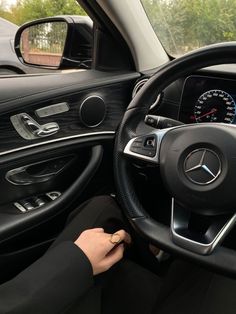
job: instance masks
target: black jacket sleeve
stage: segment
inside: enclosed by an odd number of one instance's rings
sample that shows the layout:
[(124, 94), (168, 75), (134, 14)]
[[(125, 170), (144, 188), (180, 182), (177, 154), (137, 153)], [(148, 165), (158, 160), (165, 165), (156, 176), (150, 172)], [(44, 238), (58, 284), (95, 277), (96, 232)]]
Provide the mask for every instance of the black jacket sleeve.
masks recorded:
[(42, 257), (12, 280), (0, 286), (0, 314), (11, 314), (56, 314), (64, 312), (68, 307), (79, 299), (93, 284), (93, 277), (91, 264), (83, 252), (72, 242), (67, 241), (62, 243), (50, 250)]

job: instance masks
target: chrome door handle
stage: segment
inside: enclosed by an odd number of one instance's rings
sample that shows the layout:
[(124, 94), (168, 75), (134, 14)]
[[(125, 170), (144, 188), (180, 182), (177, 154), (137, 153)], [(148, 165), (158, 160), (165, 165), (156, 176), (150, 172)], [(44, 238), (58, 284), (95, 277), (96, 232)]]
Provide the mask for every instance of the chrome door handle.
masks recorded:
[(71, 164), (75, 157), (74, 155), (67, 155), (65, 156), (59, 157), (51, 159), (45, 160), (35, 163), (26, 165), (18, 168), (12, 169), (7, 172), (5, 176), (6, 180), (15, 185), (27, 185), (49, 181), (62, 172), (67, 166)]
[(6, 175), (6, 180), (11, 183), (15, 185), (29, 185), (33, 184), (46, 182), (54, 177), (54, 174), (46, 174), (39, 176), (35, 175), (31, 175), (31, 174), (27, 172), (27, 167), (22, 167), (20, 168), (14, 169), (9, 171)]

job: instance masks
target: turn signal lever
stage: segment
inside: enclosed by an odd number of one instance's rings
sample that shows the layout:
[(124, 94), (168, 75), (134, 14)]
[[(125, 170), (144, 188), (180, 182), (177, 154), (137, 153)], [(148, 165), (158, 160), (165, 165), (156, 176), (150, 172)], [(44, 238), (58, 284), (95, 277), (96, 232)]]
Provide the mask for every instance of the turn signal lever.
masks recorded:
[(11, 117), (11, 121), (17, 132), (25, 139), (31, 140), (34, 139), (50, 136), (58, 132), (59, 131), (59, 127), (57, 123), (56, 122), (52, 122), (42, 125), (38, 123), (31, 117), (27, 114), (26, 113), (22, 113)]
[(160, 116), (151, 115), (147, 115), (145, 118), (145, 123), (150, 126), (159, 129), (163, 129), (177, 126), (185, 124), (181, 122), (176, 120)]

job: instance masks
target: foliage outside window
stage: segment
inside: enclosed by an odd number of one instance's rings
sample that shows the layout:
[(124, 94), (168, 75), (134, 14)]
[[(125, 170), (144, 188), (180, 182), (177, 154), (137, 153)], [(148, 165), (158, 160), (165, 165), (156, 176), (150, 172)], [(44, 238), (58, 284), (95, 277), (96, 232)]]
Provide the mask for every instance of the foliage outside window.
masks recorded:
[[(10, 44), (10, 39), (12, 45), (18, 26), (31, 21), (49, 17), (62, 16), (77, 16), (88, 15), (80, 6), (76, 0), (0, 0), (0, 35), (9, 37), (9, 42), (3, 47), (13, 52), (9, 56), (9, 60), (3, 60), (10, 63), (10, 67), (14, 53)], [(41, 65), (44, 73), (46, 67), (50, 72), (52, 67), (57, 68), (61, 63), (68, 31), (66, 22), (53, 20), (52, 22), (33, 25), (26, 28), (21, 37), (20, 42), (20, 49), (23, 59), (27, 64), (34, 65)], [(79, 28), (74, 32), (74, 36), (78, 36), (79, 40), (72, 43), (69, 57), (75, 62), (70, 65), (73, 70), (89, 69), (91, 65), (91, 44), (88, 36), (88, 42), (80, 33)], [(41, 73), (40, 72), (40, 67), (36, 71), (31, 73)], [(86, 19), (80, 19), (82, 24)], [(0, 59), (0, 73), (2, 68)], [(30, 68), (26, 72), (31, 74)]]
[(37, 19), (47, 17), (59, 15), (86, 15), (85, 11), (80, 7), (76, 0), (16, 0), (16, 3), (10, 6), (8, 4), (8, 0), (0, 0), (0, 17), (1, 17), (15, 24), (20, 25), (26, 22)]
[(229, 41), (234, 41), (236, 38), (236, 20), (235, 16), (236, 8), (236, 0), (141, 0), (153, 28), (164, 47), (169, 54), (176, 57), (197, 48), (211, 44)]

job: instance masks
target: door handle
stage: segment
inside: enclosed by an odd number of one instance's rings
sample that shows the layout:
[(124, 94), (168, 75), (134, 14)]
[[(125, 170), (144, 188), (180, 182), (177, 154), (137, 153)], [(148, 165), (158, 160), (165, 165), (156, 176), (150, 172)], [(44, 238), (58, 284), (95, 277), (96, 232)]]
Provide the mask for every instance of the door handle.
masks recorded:
[(51, 179), (54, 175), (54, 174), (33, 175), (27, 171), (27, 167), (22, 167), (10, 171), (7, 173), (6, 178), (9, 182), (15, 185), (28, 185), (38, 183), (42, 183), (47, 181)]
[(15, 185), (28, 185), (38, 183), (42, 183), (48, 181), (57, 175), (68, 166), (69, 166), (76, 157), (73, 155), (64, 156), (57, 158), (51, 159), (36, 163), (13, 169), (7, 172), (5, 177), (7, 181)]

